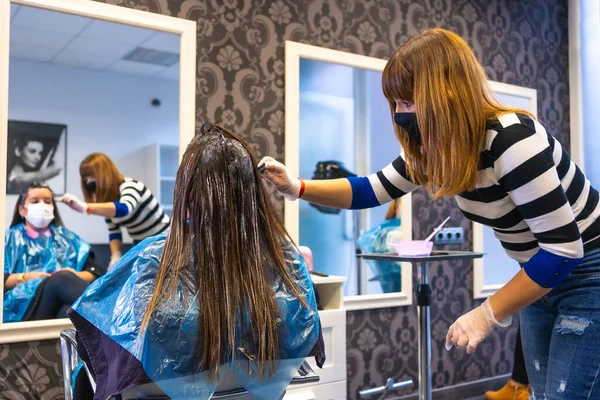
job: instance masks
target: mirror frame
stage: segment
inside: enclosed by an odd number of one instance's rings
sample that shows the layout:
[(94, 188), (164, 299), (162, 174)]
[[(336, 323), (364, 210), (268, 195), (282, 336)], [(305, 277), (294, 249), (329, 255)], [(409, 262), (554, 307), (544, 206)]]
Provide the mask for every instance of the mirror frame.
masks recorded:
[[(492, 295), (508, 282), (488, 284), (484, 284), (484, 269), (486, 256), (473, 260), (473, 298), (478, 299), (485, 298)], [(494, 93), (504, 94), (522, 97), (529, 100), (529, 106), (528, 111), (537, 117), (537, 90), (510, 84), (502, 83), (493, 81), (489, 81), (490, 87)], [(484, 236), (483, 225), (472, 222), (473, 252), (484, 253)]]
[(585, 153), (583, 131), (582, 67), (581, 54), (581, 7), (580, 0), (568, 0), (568, 32), (569, 54), (568, 62), (569, 64), (569, 94), (570, 116), (570, 155), (573, 162), (585, 173)]
[[(297, 176), (299, 171), (299, 115), (300, 79), (300, 58), (304, 58), (375, 71), (382, 72), (388, 60), (386, 60), (290, 41), (285, 41), (285, 151), (284, 156), (285, 164), (292, 175)], [(412, 305), (412, 267), (410, 263), (402, 263), (401, 272), (401, 291), (397, 293), (344, 296), (344, 308), (348, 310), (355, 310)], [(284, 201), (284, 217), (285, 227), (294, 241), (299, 244), (299, 207), (298, 202)], [(407, 240), (412, 240), (412, 197), (410, 193), (402, 197), (401, 210), (401, 226), (403, 238)]]
[[(196, 95), (196, 42), (197, 34), (195, 21), (172, 17), (110, 4), (100, 3), (88, 0), (0, 0), (0, 145), (0, 177), (6, 176), (8, 112), (8, 101), (10, 25), (10, 3), (118, 23), (180, 35), (179, 121), (179, 161), (187, 145), (193, 138), (195, 133)], [(3, 324), (0, 317), (0, 344), (26, 341), (54, 339), (58, 338), (61, 330), (72, 327), (69, 319), (63, 319), (9, 323)], [(0, 210), (6, 206), (6, 179), (2, 178), (0, 182)], [(4, 266), (4, 245), (0, 250), (0, 265)], [(0, 286), (3, 294), (3, 267), (0, 273)], [(0, 226), (5, 227), (3, 211), (0, 215)], [(0, 296), (0, 312), (3, 311), (3, 296)]]

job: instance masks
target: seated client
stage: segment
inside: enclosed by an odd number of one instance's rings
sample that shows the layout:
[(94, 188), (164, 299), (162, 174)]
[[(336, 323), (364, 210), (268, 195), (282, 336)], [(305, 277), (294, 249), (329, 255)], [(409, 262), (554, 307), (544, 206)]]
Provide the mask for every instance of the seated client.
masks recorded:
[(79, 349), (91, 370), (96, 382), (95, 399), (104, 399), (143, 385), (155, 387), (173, 399), (207, 399), (232, 379), (257, 399), (279, 399), (304, 359), (314, 354), (320, 366), (324, 361), (323, 345), (314, 289), (307, 267), (269, 201), (250, 148), (238, 137), (221, 126), (205, 124), (187, 148), (176, 178), (172, 223), (168, 231), (144, 240), (120, 259), (104, 277), (93, 283), (68, 313), (78, 332)]
[(89, 245), (74, 233), (62, 226), (62, 221), (55, 203), (51, 189), (43, 184), (32, 183), (19, 195), (11, 224), (5, 235), (4, 284), (4, 305), (3, 322), (12, 322), (66, 317), (66, 310), (83, 292), (88, 285), (104, 273), (105, 269), (96, 264)]

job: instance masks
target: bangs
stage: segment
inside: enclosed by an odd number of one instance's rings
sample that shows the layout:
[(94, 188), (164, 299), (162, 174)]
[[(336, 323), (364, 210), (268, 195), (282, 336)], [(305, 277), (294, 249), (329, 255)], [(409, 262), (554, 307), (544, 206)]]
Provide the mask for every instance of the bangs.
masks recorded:
[(85, 178), (89, 176), (93, 175), (94, 168), (92, 167), (91, 162), (87, 162), (89, 163), (82, 163), (80, 166), (80, 174), (81, 178)]
[(413, 90), (414, 84), (412, 74), (407, 68), (405, 64), (400, 61), (401, 56), (395, 53), (385, 66), (382, 76), (382, 87), (384, 95), (390, 103), (395, 103), (396, 100), (401, 100), (410, 102), (414, 102), (413, 95)]

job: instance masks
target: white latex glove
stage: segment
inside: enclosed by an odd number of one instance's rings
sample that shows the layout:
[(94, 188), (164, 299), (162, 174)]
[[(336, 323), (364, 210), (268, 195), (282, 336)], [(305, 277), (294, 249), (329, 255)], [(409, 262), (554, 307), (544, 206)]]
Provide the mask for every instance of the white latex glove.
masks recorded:
[(87, 211), (88, 205), (87, 203), (80, 200), (75, 196), (71, 194), (67, 193), (64, 194), (57, 200), (67, 205), (72, 209), (76, 211), (81, 213), (85, 213)]
[(122, 254), (121, 252), (117, 251), (116, 251), (111, 254), (111, 258), (108, 267), (109, 269), (121, 258)]
[(504, 328), (510, 325), (512, 321), (512, 317), (508, 317), (501, 322), (499, 322), (495, 319), (493, 311), (487, 299), (483, 304), (457, 319), (450, 327), (446, 339), (446, 349), (450, 350), (453, 345), (461, 349), (466, 348), (466, 352), (469, 354), (473, 353), (476, 348), (495, 328), (500, 327)]
[(265, 167), (262, 173), (262, 176), (273, 184), (276, 190), (285, 197), (288, 201), (295, 201), (298, 197), (300, 193), (301, 185), (300, 179), (290, 174), (285, 165), (270, 157), (264, 157), (259, 163), (259, 168), (263, 163)]

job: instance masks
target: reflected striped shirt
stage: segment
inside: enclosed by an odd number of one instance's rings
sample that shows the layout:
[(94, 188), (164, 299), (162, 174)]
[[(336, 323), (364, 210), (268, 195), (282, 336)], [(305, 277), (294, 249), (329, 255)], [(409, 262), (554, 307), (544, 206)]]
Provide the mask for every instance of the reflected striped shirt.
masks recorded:
[(126, 178), (119, 187), (120, 195), (119, 203), (124, 204), (127, 208), (127, 212), (125, 216), (106, 219), (109, 231), (110, 240), (117, 239), (121, 239), (121, 228), (125, 228), (134, 241), (140, 241), (144, 239), (155, 235), (165, 230), (169, 226), (170, 220), (169, 216), (164, 213), (164, 211), (157, 200), (151, 192), (142, 182), (128, 178)]

